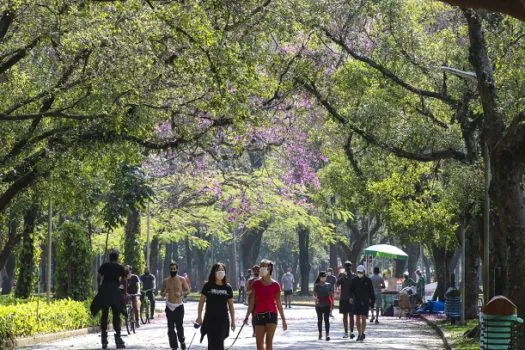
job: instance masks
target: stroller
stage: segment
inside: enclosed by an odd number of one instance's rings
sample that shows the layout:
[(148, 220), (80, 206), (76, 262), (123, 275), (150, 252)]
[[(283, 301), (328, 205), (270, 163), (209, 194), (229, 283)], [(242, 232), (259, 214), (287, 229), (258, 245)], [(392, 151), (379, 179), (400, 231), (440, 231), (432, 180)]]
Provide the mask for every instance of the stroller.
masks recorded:
[(415, 312), (418, 306), (418, 299), (416, 295), (416, 290), (412, 287), (406, 287), (399, 292), (398, 295), (399, 305), (398, 303), (399, 311), (397, 315), (400, 319), (403, 315), (404, 316), (410, 319)]

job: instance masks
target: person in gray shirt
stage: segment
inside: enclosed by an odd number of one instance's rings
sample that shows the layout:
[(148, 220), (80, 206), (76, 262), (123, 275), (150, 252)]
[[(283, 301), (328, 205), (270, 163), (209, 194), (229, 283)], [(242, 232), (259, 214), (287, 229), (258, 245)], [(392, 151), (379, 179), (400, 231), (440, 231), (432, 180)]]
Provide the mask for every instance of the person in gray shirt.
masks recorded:
[(323, 339), (322, 338), (322, 329), (323, 317), (325, 324), (326, 340), (329, 341), (330, 340), (329, 331), (330, 327), (329, 316), (333, 303), (334, 285), (326, 282), (327, 276), (325, 272), (321, 271), (318, 276), (315, 282), (314, 289), (314, 293), (317, 317), (318, 317), (318, 322), (319, 340)]
[(292, 273), (292, 269), (290, 267), (286, 270), (288, 271), (282, 275), (281, 281), (281, 285), (284, 292), (285, 300), (285, 308), (291, 308), (291, 306), (293, 291), (294, 277)]
[(385, 288), (385, 283), (383, 277), (379, 273), (379, 267), (374, 267), (373, 274), (370, 278), (371, 279), (375, 297), (375, 305), (372, 306), (372, 316), (369, 322), (374, 322), (374, 310), (376, 311), (375, 322), (377, 324), (379, 323), (378, 320), (380, 309), (382, 309), (382, 301), (381, 290)]

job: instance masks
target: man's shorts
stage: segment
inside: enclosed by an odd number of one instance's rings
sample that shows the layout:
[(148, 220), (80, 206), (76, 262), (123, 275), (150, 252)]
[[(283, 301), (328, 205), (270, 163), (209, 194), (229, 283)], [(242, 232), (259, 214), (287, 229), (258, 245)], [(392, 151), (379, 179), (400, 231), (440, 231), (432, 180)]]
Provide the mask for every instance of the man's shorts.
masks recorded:
[(381, 292), (375, 292), (375, 308), (382, 308), (382, 297)]
[(276, 324), (277, 326), (278, 321), (278, 317), (276, 313), (267, 312), (265, 313), (256, 313), (255, 316), (255, 325), (258, 326), (264, 326), (267, 324)]
[(340, 314), (350, 313), (354, 313), (354, 305), (349, 303), (349, 301), (347, 300), (340, 300), (339, 306), (339, 310)]
[(367, 316), (368, 316), (369, 312), (369, 303), (361, 302), (357, 302), (354, 306), (354, 312), (353, 310), (354, 315)]
[(285, 296), (288, 296), (293, 294), (293, 290), (285, 290), (284, 293)]

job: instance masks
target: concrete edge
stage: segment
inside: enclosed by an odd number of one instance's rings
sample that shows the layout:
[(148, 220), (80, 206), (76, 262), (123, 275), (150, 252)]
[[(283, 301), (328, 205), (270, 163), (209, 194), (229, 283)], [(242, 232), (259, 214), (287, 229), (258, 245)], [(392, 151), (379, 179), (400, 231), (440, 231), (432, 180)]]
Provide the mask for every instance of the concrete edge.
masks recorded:
[(442, 340), (444, 345), (444, 349), (448, 350), (452, 350), (453, 349), (450, 344), (443, 331), (436, 323), (428, 319), (423, 315), (425, 314), (420, 314), (421, 319), (422, 319), (432, 328), (433, 328), (438, 335)]
[[(89, 328), (84, 328), (54, 333), (43, 334), (26, 337), (19, 337), (9, 341), (0, 342), (0, 349), (12, 349), (31, 346), (49, 342), (53, 342), (73, 337), (96, 333), (100, 333), (100, 327), (87, 327)], [(160, 318), (161, 315), (164, 315), (164, 312), (156, 312), (155, 318)], [(108, 330), (112, 331), (112, 325), (108, 323)]]

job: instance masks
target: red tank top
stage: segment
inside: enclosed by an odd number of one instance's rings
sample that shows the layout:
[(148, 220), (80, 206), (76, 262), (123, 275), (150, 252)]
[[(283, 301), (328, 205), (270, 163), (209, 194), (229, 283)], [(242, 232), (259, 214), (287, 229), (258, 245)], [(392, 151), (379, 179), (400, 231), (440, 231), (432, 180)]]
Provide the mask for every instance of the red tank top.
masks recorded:
[(269, 285), (265, 285), (260, 281), (262, 280), (258, 280), (253, 283), (252, 290), (255, 294), (256, 303), (255, 308), (255, 313), (262, 313), (266, 312), (277, 313), (276, 296), (280, 295), (281, 290), (280, 286), (278, 282), (274, 281)]

